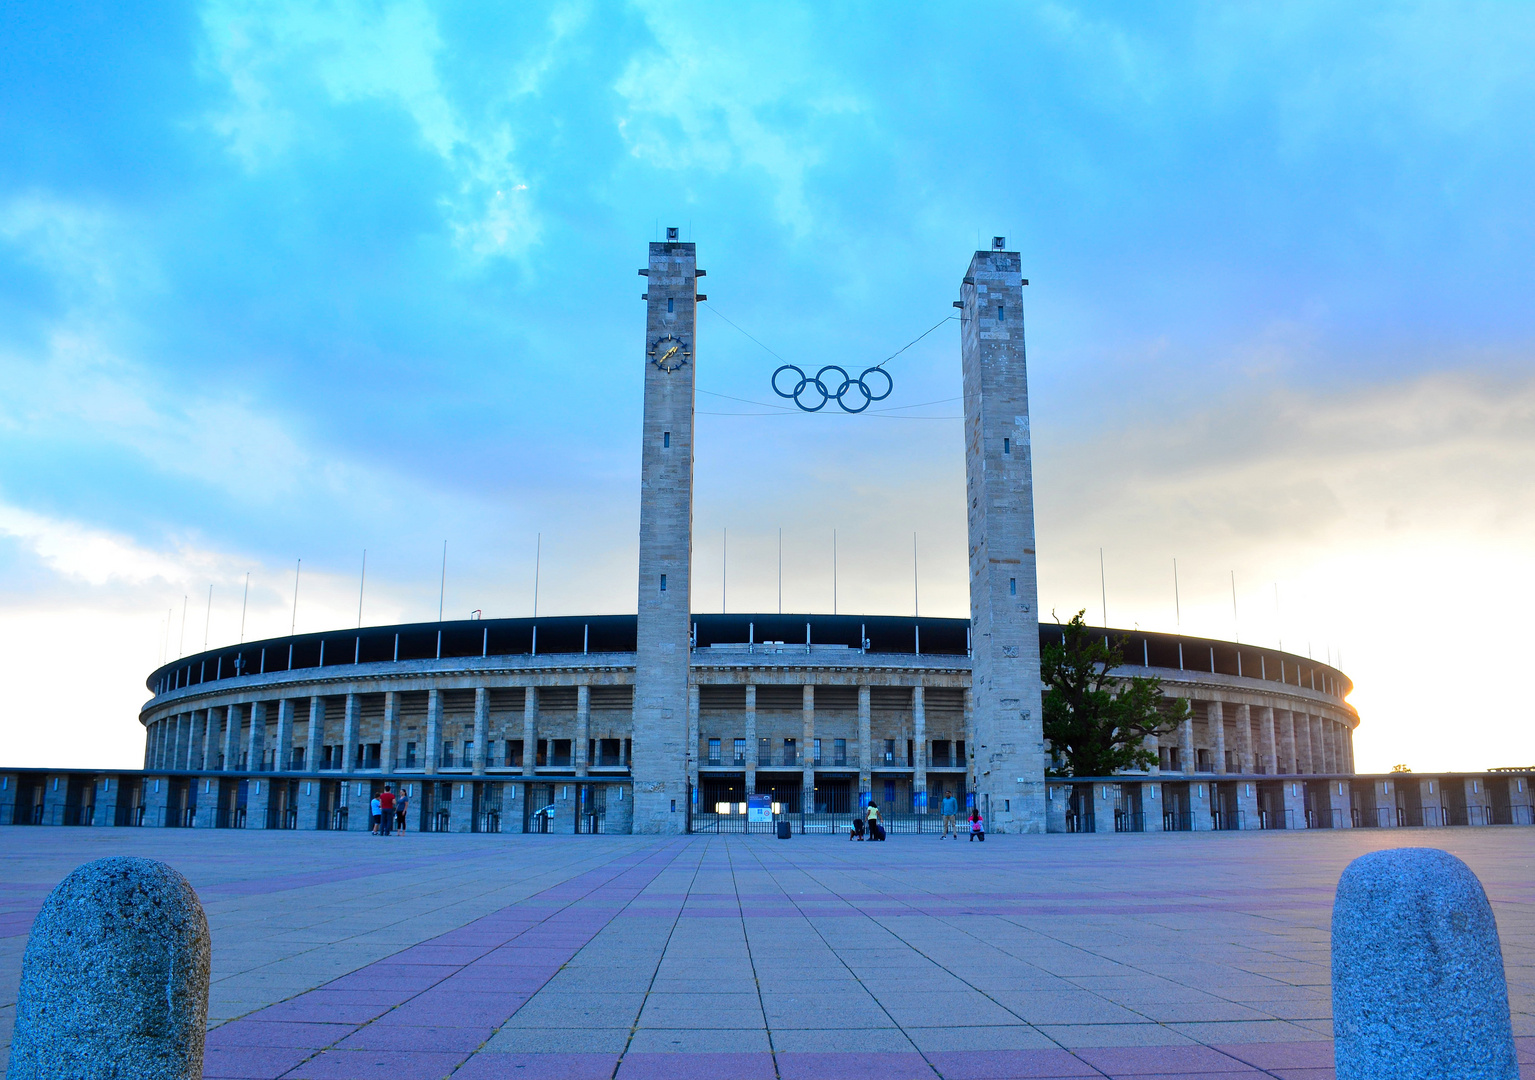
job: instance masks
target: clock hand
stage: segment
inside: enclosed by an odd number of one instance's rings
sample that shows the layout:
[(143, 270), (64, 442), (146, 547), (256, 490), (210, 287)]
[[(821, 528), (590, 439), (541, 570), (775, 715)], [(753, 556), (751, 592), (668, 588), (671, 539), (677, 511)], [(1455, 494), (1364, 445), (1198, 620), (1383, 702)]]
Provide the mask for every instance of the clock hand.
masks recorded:
[(661, 363), (667, 360), (678, 351), (679, 346), (673, 345), (660, 359)]

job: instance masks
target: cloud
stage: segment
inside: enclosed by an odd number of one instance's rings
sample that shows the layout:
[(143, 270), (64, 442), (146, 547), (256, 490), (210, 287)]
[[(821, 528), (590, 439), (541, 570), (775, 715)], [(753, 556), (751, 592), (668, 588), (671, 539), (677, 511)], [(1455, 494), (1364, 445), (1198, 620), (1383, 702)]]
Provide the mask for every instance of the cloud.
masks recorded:
[(685, 176), (695, 172), (718, 175), (736, 171), (761, 174), (773, 188), (771, 199), (781, 223), (800, 236), (812, 231), (812, 210), (806, 195), (807, 175), (831, 156), (842, 123), (865, 112), (866, 104), (843, 82), (836, 65), (820, 61), (813, 20), (804, 10), (760, 6), (749, 19), (721, 8), (680, 19), (674, 6), (647, 3), (640, 6), (656, 45), (632, 58), (614, 88), (625, 103), (617, 125), (633, 156), (652, 166)]
[[(201, 12), (210, 67), (227, 85), (232, 101), (208, 120), (250, 171), (258, 171), (311, 139), (305, 126), (318, 123), (309, 94), (318, 88), (333, 106), (382, 101), (399, 109), (411, 120), (423, 145), (445, 165), (454, 186), (438, 198), (459, 249), (474, 258), (522, 255), (537, 239), (539, 230), (525, 178), (515, 158), (517, 146), (508, 121), (494, 119), (484, 107), (471, 116), (451, 100), (438, 71), (447, 53), (434, 13), (419, 0), (382, 4), (349, 1), (283, 3), (260, 0), (212, 0)], [(536, 71), (523, 72), (523, 85), (536, 85)]]
[[(1506, 685), (1486, 643), (1523, 640), (1535, 585), (1535, 375), (1514, 367), (1487, 367), (1371, 385), (1272, 388), (1218, 398), (1186, 412), (1163, 411), (1122, 427), (1073, 436), (1043, 428), (1035, 443), (1042, 609), (1067, 613), (1086, 606), (1093, 621), (1101, 618), (1099, 548), (1103, 548), (1109, 623), (1260, 642), (1337, 660), (1356, 681), (1361, 767), (1382, 770), (1404, 758), (1426, 767), (1483, 768), (1535, 753), (1535, 736), (1509, 714)], [(1180, 581), (1175, 599), (1172, 560), (1177, 558)], [(1444, 725), (1452, 716), (1457, 726), (1452, 740)]]

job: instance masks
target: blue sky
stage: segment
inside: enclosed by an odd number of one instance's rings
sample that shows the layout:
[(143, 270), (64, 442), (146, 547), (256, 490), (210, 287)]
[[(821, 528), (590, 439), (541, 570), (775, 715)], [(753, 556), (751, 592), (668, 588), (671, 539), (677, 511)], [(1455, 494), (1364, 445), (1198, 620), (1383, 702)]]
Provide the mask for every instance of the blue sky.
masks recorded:
[(776, 606), (778, 529), (784, 529), (786, 607), (830, 610), (834, 528), (840, 610), (910, 611), (914, 532), (923, 612), (966, 613), (957, 330), (947, 323), (895, 361), (886, 412), (855, 417), (785, 413), (767, 388), (777, 355), (805, 365), (876, 363), (946, 316), (976, 241), (1005, 234), (1026, 266), (1043, 605), (1101, 617), (1100, 546), (1111, 622), (1273, 642), (1337, 657), (1358, 682), (1360, 764), (1476, 768), (1529, 761), (1535, 748), (1525, 697), (1480, 641), (1521, 641), (1535, 585), (1530, 514), (1535, 445), (1531, 278), (1535, 9), (1505, 4), (1283, 5), (971, 4), (960, 19), (942, 5), (216, 3), (175, 7), (9, 5), (0, 11), (0, 621), (15, 705), (0, 716), (0, 760), (131, 764), (145, 672), (165, 655), (246, 636), (286, 633), (300, 557), (299, 629), (355, 623), (361, 553), (368, 550), (367, 622), (433, 617), (445, 539), (448, 614), (527, 615), (540, 539), (540, 612), (633, 610), (644, 245), (670, 224), (698, 243), (709, 299), (700, 318), (695, 608), (719, 609), (722, 530), (729, 528), (729, 607)]

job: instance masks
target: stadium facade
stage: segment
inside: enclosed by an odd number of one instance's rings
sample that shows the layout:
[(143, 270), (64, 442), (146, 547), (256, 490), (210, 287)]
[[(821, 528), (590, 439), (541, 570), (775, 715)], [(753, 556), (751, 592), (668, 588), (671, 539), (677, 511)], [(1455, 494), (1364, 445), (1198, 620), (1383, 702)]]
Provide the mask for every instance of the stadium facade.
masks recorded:
[[(1160, 677), (1168, 696), (1188, 699), (1193, 715), (1157, 743), (1158, 766), (1138, 776), (1047, 781), (1050, 754), (1041, 732), (1040, 648), (1061, 630), (1038, 619), (1029, 419), (1020, 258), (1000, 240), (974, 255), (959, 290), (972, 618), (693, 613), (690, 603), (698, 271), (693, 243), (651, 243), (647, 267), (638, 598), (636, 615), (464, 621), (374, 627), (268, 639), (180, 658), (150, 674), (142, 771), (0, 770), (0, 822), (367, 830), (367, 803), (387, 783), (410, 795), (411, 828), (429, 831), (674, 833), (748, 827), (750, 803), (804, 828), (838, 828), (865, 802), (879, 802), (892, 825), (926, 829), (945, 794), (981, 808), (992, 832), (1097, 831), (1382, 825), (1529, 818), (1525, 775), (1361, 778), (1353, 772), (1351, 683), (1339, 669), (1293, 654), (1224, 641), (1136, 631), (1102, 631), (1125, 639), (1126, 674)], [(826, 387), (826, 369), (809, 381), (834, 396), (857, 381)]]

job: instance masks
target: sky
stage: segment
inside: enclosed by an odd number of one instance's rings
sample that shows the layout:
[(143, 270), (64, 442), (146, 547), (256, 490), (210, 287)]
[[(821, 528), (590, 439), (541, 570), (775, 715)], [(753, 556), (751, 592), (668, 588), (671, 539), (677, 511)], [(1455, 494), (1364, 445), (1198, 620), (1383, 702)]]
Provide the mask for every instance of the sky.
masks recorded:
[[(0, 764), (131, 767), (141, 760), (144, 679), (161, 660), (238, 640), (393, 621), (532, 614), (574, 614), (635, 610), (645, 245), (677, 226), (707, 271), (698, 327), (694, 610), (776, 610), (780, 529), (784, 611), (968, 614), (958, 325), (951, 306), (973, 251), (1001, 234), (1024, 264), (1042, 612), (1277, 646), (1339, 663), (1354, 680), (1359, 768), (1478, 769), (1535, 762), (1524, 640), (1535, 591), (1535, 205), (1535, 6), (1504, 4), (971, 4), (663, 3), (211, 3), (0, 5), (0, 410)], [(799, 414), (769, 388), (776, 366), (874, 365), (931, 329), (888, 365), (894, 392), (865, 415)]]

